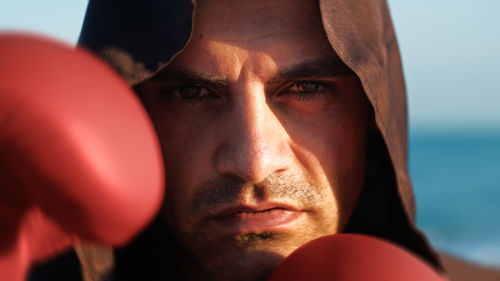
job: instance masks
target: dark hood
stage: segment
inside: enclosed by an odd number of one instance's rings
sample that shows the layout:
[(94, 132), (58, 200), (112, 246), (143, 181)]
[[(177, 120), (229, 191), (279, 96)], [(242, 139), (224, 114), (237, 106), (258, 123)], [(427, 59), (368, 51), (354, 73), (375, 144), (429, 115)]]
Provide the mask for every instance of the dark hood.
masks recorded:
[[(371, 103), (378, 131), (370, 136), (365, 184), (360, 200), (345, 232), (366, 233), (393, 241), (418, 255), (440, 271), (441, 267), (425, 238), (415, 227), (415, 202), (407, 165), (407, 112), (405, 87), (399, 51), (386, 0), (319, 0), (318, 8), (326, 35), (334, 51), (360, 79), (367, 97)], [(192, 16), (195, 10), (193, 3), (187, 0), (152, 1), (110, 0), (90, 0), (78, 45), (86, 47), (112, 65), (133, 87), (150, 78), (163, 68), (189, 42), (192, 26)], [(172, 264), (166, 256), (175, 251), (176, 244), (169, 242), (169, 232), (162, 220), (158, 219), (127, 248), (115, 251), (114, 270), (118, 280), (133, 280), (134, 275), (141, 280), (157, 280), (153, 275), (165, 270), (165, 264)], [(92, 247), (80, 247), (78, 250), (84, 265), (99, 255)], [(113, 263), (108, 262), (109, 266), (100, 272), (108, 271)], [(170, 273), (164, 276), (174, 276)]]

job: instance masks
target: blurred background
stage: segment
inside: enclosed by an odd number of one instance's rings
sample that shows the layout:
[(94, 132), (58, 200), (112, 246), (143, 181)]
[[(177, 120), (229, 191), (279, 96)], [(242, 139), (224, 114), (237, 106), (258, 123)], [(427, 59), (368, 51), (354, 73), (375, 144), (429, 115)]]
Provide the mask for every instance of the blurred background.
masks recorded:
[[(490, 265), (500, 266), (500, 18), (500, 0), (452, 0), (422, 1), (388, 0), (400, 46), (407, 85), (410, 123), (410, 171), (413, 181), (417, 203), (417, 222), (435, 247), (467, 259)], [(88, 0), (19, 0), (13, 1), (1, 0), (0, 5), (0, 30), (22, 30), (44, 34), (72, 44), (77, 41)]]
[(474, 1), (458, 0), (416, 1), (388, 0), (401, 50), (408, 94), (410, 126), (410, 137), (409, 164), (417, 201), (417, 223), (428, 236), (435, 247), (465, 258), (491, 265), (500, 266), (500, 67), (500, 2), (493, 0), (478, 0)]

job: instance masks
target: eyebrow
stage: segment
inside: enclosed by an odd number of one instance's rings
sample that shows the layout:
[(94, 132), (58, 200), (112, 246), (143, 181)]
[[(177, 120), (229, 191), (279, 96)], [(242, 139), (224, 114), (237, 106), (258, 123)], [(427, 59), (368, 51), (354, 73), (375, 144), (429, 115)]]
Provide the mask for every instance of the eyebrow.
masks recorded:
[[(329, 56), (327, 57), (305, 61), (280, 70), (279, 70), (268, 79), (267, 84), (276, 84), (281, 82), (306, 78), (321, 77), (331, 76), (329, 77), (355, 75), (353, 71), (336, 56)], [(182, 83), (194, 85), (211, 85), (221, 87), (229, 87), (230, 83), (226, 76), (206, 73), (184, 68), (178, 68), (174, 66), (167, 66), (150, 79), (153, 81), (171, 83)]]
[(210, 84), (215, 85), (221, 87), (229, 87), (229, 82), (225, 76), (206, 73), (200, 72), (193, 70), (181, 68), (169, 67), (168, 66), (162, 70), (150, 79), (153, 81), (159, 82), (176, 83), (182, 83), (194, 85), (203, 85)]
[(354, 73), (348, 66), (343, 63), (339, 57), (335, 56), (328, 57), (302, 62), (287, 68), (278, 71), (269, 79), (267, 83), (271, 84), (275, 84), (285, 80), (294, 80), (303, 78), (314, 77), (341, 76), (354, 75)]

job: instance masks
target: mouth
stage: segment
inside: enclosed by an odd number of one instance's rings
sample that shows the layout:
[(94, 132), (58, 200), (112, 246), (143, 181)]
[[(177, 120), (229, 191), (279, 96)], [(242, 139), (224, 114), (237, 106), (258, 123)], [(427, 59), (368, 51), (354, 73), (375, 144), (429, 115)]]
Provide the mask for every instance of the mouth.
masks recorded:
[(243, 205), (226, 209), (214, 216), (212, 220), (213, 226), (222, 232), (230, 234), (257, 233), (283, 230), (288, 227), (304, 213), (290, 206), (268, 204), (260, 206), (252, 207)]

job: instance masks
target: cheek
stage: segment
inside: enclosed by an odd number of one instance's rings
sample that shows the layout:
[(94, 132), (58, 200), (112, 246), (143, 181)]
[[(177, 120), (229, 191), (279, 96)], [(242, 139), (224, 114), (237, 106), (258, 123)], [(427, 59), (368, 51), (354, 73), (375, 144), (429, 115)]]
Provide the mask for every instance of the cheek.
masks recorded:
[(325, 191), (325, 203), (335, 205), (340, 230), (344, 227), (353, 210), (361, 191), (364, 179), (366, 151), (367, 117), (367, 111), (366, 104), (363, 99), (362, 93), (350, 92), (354, 95), (341, 102), (327, 113), (309, 118), (295, 119), (288, 122), (288, 132), (292, 140), (292, 146), (297, 159), (308, 173), (323, 186), (328, 187)]
[(150, 101), (145, 103), (155, 127), (162, 149), (165, 166), (166, 184), (165, 201), (165, 206), (169, 219), (182, 215), (190, 206), (194, 194), (199, 186), (206, 181), (213, 178), (213, 166), (211, 161), (215, 145), (217, 141), (217, 135), (210, 124), (215, 123), (209, 118), (195, 118), (193, 116), (182, 114), (158, 101)]
[(348, 201), (352, 201), (351, 197), (357, 198), (363, 182), (365, 162), (365, 144), (366, 132), (363, 130), (357, 130), (355, 124), (346, 123), (341, 125), (333, 124), (325, 122), (313, 130), (302, 130), (302, 136), (296, 136), (293, 147), (294, 152), (298, 160), (301, 164), (317, 182), (321, 182), (322, 185), (329, 186), (340, 209), (342, 209), (345, 201), (349, 205)]
[(208, 179), (212, 171), (210, 163), (210, 146), (206, 143), (206, 138), (202, 138), (197, 132), (200, 132), (196, 125), (187, 126), (177, 120), (173, 121), (163, 122), (162, 126), (158, 133), (164, 156), (166, 182), (166, 186), (164, 202), (164, 213), (172, 229), (181, 231), (181, 233), (190, 232), (191, 224), (191, 219), (187, 214), (191, 213), (193, 198), (199, 186)]
[(329, 181), (337, 194), (341, 194), (354, 188), (359, 189), (364, 177), (364, 167), (366, 155), (366, 136), (368, 128), (368, 114), (369, 108), (363, 92), (360, 85), (357, 80), (349, 79), (342, 85), (341, 94), (338, 102), (325, 116), (325, 122), (319, 124), (318, 133), (322, 135), (316, 139), (320, 140), (317, 152), (323, 167), (328, 174)]
[(306, 170), (311, 170), (312, 174), (323, 174), (327, 175), (328, 180), (333, 187), (337, 186), (340, 180), (352, 171), (359, 172), (364, 166), (366, 134), (366, 123), (363, 116), (341, 116), (338, 112), (326, 118), (324, 115), (316, 120), (296, 120), (289, 127), (287, 131), (291, 139), (291, 145), (297, 158)]
[(158, 132), (163, 152), (166, 172), (167, 194), (176, 197), (173, 202), (182, 203), (193, 194), (197, 186), (201, 185), (203, 179), (207, 179), (212, 172), (212, 166), (210, 161), (212, 152), (209, 138), (202, 136), (203, 131), (194, 124), (189, 125), (181, 124), (182, 122), (175, 121), (173, 122), (165, 122), (164, 126)]
[(327, 138), (331, 140), (329, 145), (330, 149), (329, 153), (323, 153), (324, 157), (320, 160), (323, 164), (327, 173), (328, 179), (336, 198), (338, 206), (338, 212), (342, 214), (339, 218), (339, 226), (342, 230), (353, 211), (361, 192), (365, 174), (366, 148), (366, 136), (367, 132), (366, 111), (364, 108), (356, 107), (351, 107), (351, 110), (343, 117), (343, 121), (336, 126), (332, 126), (329, 137)]

